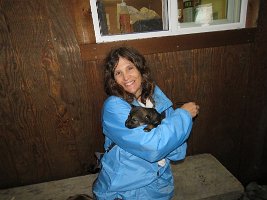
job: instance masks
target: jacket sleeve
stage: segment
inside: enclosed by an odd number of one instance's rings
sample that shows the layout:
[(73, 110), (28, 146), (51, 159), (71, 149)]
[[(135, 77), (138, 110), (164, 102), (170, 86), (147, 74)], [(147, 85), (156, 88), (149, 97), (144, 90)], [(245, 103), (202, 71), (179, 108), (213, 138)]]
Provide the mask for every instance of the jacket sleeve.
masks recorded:
[(130, 153), (141, 158), (146, 160), (150, 162), (155, 162), (164, 158), (169, 154), (179, 147), (184, 144), (190, 133), (192, 126), (192, 119), (189, 113), (182, 109), (177, 109), (170, 113), (162, 122), (159, 126), (153, 129), (149, 132), (143, 132), (144, 125), (133, 129), (129, 129), (125, 126), (125, 122), (127, 118), (131, 108), (129, 104), (123, 100), (117, 97), (110, 97), (105, 103), (103, 109), (103, 116), (102, 120), (103, 130), (104, 134), (121, 148)]
[[(169, 160), (176, 161), (184, 159), (186, 155), (187, 146), (187, 142), (185, 141), (183, 144), (168, 154), (167, 157)], [(169, 108), (165, 111), (166, 115), (166, 116), (170, 116), (173, 111), (174, 113), (174, 109), (171, 107)]]

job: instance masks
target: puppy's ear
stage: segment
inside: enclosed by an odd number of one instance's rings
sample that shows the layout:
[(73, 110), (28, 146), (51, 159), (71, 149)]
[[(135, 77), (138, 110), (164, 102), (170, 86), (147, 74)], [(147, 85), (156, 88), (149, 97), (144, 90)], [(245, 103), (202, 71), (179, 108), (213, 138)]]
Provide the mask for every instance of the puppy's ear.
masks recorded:
[(166, 117), (166, 114), (164, 110), (160, 115), (162, 120), (163, 119)]
[(131, 106), (131, 108), (135, 108), (136, 106), (132, 104), (130, 104)]

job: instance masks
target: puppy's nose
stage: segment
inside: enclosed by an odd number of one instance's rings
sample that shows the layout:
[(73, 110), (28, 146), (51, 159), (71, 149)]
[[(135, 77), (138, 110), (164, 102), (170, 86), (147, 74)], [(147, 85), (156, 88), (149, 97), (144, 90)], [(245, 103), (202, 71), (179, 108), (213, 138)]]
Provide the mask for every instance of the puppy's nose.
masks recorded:
[(127, 127), (128, 123), (128, 118), (125, 122), (125, 126)]

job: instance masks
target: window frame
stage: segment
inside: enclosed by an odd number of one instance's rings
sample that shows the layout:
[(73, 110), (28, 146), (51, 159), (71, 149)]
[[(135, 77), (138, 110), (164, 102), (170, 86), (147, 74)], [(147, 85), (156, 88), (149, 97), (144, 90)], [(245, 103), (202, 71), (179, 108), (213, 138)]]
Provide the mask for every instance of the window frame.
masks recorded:
[[(93, 24), (95, 35), (96, 43), (101, 43), (121, 41), (131, 40), (135, 40), (151, 38), (159, 37), (174, 36), (190, 34), (210, 32), (223, 31), (228, 30), (232, 30), (246, 28), (246, 20), (247, 12), (248, 0), (241, 0), (240, 14), (240, 18), (239, 22), (232, 23), (218, 24), (214, 25), (204, 26), (199, 25), (194, 27), (191, 26), (182, 28), (180, 27), (186, 24), (191, 24), (189, 23), (178, 23), (178, 7), (177, 0), (166, 0), (169, 6), (168, 7), (169, 30), (157, 31), (152, 32), (132, 33), (128, 34), (108, 35), (101, 35), (100, 30), (99, 20), (97, 10), (97, 6), (96, 4), (97, 0), (90, 0), (90, 2)], [(227, 0), (233, 2), (236, 0)]]

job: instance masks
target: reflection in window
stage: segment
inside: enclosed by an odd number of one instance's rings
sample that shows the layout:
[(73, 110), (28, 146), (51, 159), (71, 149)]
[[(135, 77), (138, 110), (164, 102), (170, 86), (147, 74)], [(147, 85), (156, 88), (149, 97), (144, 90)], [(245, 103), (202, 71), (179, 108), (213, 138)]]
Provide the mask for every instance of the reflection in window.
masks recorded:
[(181, 27), (203, 26), (232, 23), (239, 22), (240, 18), (241, 0), (178, 0), (177, 5), (178, 3), (178, 20)]
[(97, 0), (97, 8), (101, 35), (113, 35), (134, 33), (149, 32), (157, 31), (168, 30), (168, 20), (167, 1), (153, 0)]

